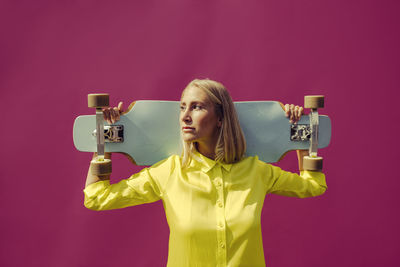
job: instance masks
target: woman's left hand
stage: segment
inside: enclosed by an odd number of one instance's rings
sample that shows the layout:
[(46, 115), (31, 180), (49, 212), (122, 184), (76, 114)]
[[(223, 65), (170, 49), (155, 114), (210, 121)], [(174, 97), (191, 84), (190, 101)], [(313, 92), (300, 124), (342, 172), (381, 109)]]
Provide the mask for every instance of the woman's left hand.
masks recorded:
[(291, 104), (286, 104), (285, 106), (285, 110), (286, 116), (291, 120), (288, 122), (292, 123), (297, 124), (301, 117), (304, 113), (304, 111), (303, 107)]

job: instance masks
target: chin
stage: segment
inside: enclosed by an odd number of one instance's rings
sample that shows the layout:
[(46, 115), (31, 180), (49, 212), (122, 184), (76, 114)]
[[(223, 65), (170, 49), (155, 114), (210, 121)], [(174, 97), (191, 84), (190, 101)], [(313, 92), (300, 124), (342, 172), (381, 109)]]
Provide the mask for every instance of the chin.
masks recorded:
[(186, 142), (193, 142), (197, 140), (197, 138), (195, 136), (191, 135), (183, 134), (182, 136), (182, 140)]
[(197, 140), (194, 138), (182, 138), (184, 142), (194, 142)]

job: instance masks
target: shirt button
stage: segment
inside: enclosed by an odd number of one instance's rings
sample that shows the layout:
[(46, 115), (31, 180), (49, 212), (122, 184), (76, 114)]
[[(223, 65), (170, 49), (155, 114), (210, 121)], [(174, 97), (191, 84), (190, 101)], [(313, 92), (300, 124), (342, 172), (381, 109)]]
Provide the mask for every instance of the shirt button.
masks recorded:
[(224, 225), (221, 221), (219, 224), (220, 229), (221, 228), (225, 227), (224, 226)]
[(222, 185), (221, 181), (217, 181), (216, 185), (219, 187)]
[(225, 248), (225, 244), (223, 243), (220, 244), (221, 248)]
[(218, 207), (222, 208), (223, 207), (223, 203), (222, 202), (218, 202)]

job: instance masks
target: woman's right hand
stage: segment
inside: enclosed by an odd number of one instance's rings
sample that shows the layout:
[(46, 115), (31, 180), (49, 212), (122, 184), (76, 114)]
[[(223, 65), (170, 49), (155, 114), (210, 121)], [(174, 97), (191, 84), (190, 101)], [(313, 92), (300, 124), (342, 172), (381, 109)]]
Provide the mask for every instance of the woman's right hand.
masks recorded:
[(104, 120), (105, 120), (110, 124), (112, 124), (120, 120), (120, 115), (122, 114), (123, 110), (122, 105), (123, 107), (123, 102), (119, 102), (118, 107), (113, 107), (103, 108), (103, 114)]

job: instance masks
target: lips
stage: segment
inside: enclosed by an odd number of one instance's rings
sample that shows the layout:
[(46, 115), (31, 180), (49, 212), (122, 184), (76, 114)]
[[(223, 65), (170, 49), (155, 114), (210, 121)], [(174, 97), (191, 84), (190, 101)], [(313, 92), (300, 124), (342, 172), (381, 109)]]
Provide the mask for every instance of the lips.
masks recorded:
[(196, 129), (192, 127), (182, 127), (182, 131), (192, 131)]

